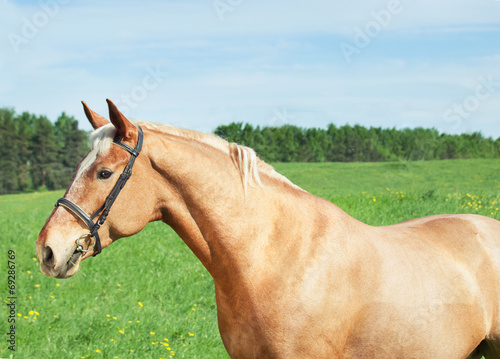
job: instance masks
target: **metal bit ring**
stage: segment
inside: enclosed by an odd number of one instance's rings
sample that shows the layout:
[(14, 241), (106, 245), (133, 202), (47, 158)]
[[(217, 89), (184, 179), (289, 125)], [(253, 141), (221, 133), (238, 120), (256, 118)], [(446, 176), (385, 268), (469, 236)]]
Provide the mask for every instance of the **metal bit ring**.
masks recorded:
[(77, 246), (75, 250), (77, 252), (83, 252), (85, 253), (91, 251), (94, 247), (96, 243), (95, 238), (93, 245), (89, 248), (87, 250), (83, 249), (83, 245), (78, 242), (81, 240), (81, 239), (90, 235), (92, 238), (91, 233), (85, 233), (81, 235), (75, 242)]

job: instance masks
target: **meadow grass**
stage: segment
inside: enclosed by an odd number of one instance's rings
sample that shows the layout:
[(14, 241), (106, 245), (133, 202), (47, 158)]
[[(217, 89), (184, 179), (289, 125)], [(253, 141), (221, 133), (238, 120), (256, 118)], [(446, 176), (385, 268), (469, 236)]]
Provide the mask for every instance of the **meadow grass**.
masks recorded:
[[(228, 358), (218, 333), (213, 282), (210, 276), (187, 247), (169, 227), (161, 223), (150, 223), (140, 234), (119, 240), (97, 257), (84, 262), (80, 273), (70, 279), (59, 280), (42, 276), (36, 258), (34, 241), (50, 213), (55, 202), (64, 192), (53, 192), (0, 196), (1, 255), (6, 267), (8, 250), (16, 251), (16, 351), (13, 358), (49, 358), (53, 359), (88, 358)], [(284, 163), (274, 164), (277, 170), (308, 191), (332, 201), (354, 217), (371, 225), (382, 225), (395, 223), (412, 218), (441, 213), (474, 213), (500, 219), (500, 160), (457, 160), (452, 161), (385, 163)], [(4, 307), (0, 327), (1, 333), (8, 333), (6, 305)], [(2, 337), (0, 348), (0, 357), (10, 357), (6, 342)], [(0, 297), (5, 301), (8, 295), (5, 276)]]

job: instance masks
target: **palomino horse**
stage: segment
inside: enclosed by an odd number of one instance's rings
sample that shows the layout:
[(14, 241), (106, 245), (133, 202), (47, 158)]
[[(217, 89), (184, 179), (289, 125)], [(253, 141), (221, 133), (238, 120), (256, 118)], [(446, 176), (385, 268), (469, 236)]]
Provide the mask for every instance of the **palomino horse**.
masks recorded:
[[(85, 106), (86, 115), (95, 130), (91, 136), (92, 149), (78, 166), (74, 180), (40, 232), (37, 242), (37, 253), (43, 274), (66, 279), (77, 272), (81, 262), (119, 238), (137, 234), (148, 222), (160, 220), (171, 226), (202, 262), (214, 279), (220, 332), (224, 345), (232, 358), (417, 358), (425, 359), (500, 358), (500, 221), (475, 215), (437, 215), (383, 227), (373, 227), (359, 222), (328, 201), (314, 196), (294, 185), (256, 157), (251, 149), (227, 142), (215, 136), (144, 122), (132, 123), (108, 100), (111, 123)], [(133, 173), (125, 186), (119, 175), (133, 164)], [(121, 180), (121, 193), (114, 185)]]

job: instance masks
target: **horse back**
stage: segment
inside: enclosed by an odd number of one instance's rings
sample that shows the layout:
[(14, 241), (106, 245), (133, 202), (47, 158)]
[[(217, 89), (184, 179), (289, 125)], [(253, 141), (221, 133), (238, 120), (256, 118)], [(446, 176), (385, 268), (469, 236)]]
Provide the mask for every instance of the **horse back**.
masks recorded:
[[(402, 222), (400, 224), (378, 228), (385, 234), (378, 240), (384, 243), (381, 247), (386, 249), (386, 257), (392, 253), (399, 261), (399, 269), (408, 273), (402, 277), (409, 279), (413, 288), (419, 288), (430, 299), (435, 299), (435, 308), (445, 305), (449, 307), (474, 306), (480, 309), (480, 319), (477, 326), (484, 326), (487, 335), (500, 336), (500, 221), (488, 217), (476, 215), (436, 215)], [(428, 287), (422, 283), (431, 283)], [(415, 298), (420, 297), (415, 292)], [(388, 245), (392, 248), (387, 251)]]

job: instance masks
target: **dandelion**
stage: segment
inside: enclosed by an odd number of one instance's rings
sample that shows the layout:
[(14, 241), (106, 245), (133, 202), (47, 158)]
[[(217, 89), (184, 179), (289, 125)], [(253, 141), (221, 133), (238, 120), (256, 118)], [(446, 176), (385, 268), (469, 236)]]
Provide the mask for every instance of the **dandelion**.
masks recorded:
[(188, 335), (192, 337), (195, 335), (193, 333), (189, 333), (188, 331)]
[(53, 299), (54, 299), (54, 296), (51, 295), (50, 298)]
[(143, 307), (143, 304), (140, 302), (138, 302), (138, 305), (141, 307)]
[(35, 311), (35, 315), (39, 316), (39, 313)]
[(31, 271), (29, 270), (26, 272), (29, 274), (31, 274)]
[(17, 316), (22, 317), (22, 314), (21, 313), (17, 313)]
[(32, 310), (27, 314), (32, 315), (35, 313), (33, 310)]
[(155, 332), (150, 332), (150, 335), (155, 335)]
[(111, 316), (109, 314), (105, 314), (107, 315), (105, 316), (109, 318)]
[(102, 351), (98, 349), (97, 350), (96, 348), (96, 352), (99, 353)]
[(117, 331), (121, 334), (125, 333), (122, 331), (124, 330), (119, 329), (121, 330)]
[(115, 320), (117, 320), (117, 318), (115, 317), (111, 317)]
[(35, 284), (35, 287), (38, 288), (40, 287), (40, 284)]
[(59, 287), (61, 285), (58, 283), (57, 282), (56, 287)]

